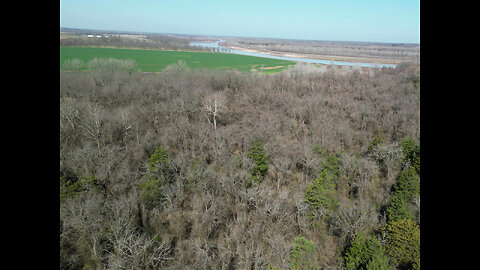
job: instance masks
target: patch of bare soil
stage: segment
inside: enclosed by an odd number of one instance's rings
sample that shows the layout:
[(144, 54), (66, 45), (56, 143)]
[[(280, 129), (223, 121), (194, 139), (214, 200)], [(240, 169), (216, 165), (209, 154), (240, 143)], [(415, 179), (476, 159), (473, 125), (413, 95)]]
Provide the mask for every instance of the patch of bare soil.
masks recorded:
[(257, 69), (267, 70), (274, 69), (283, 68), (286, 66), (274, 66), (272, 67), (260, 67)]

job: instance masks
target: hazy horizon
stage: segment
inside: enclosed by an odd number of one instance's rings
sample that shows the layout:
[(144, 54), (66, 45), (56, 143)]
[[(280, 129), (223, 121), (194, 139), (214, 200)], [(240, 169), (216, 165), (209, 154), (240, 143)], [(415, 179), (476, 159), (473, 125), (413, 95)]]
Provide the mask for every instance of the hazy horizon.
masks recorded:
[(420, 44), (420, 0), (390, 1), (382, 1), (372, 0), (360, 2), (356, 1), (313, 1), (307, 0), (293, 1), (222, 1), (214, 0), (196, 1), (190, 0), (168, 1), (151, 1), (147, 0), (135, 1), (111, 0), (97, 1), (87, 0), (79, 2), (68, 0), (60, 0), (60, 27), (97, 30), (154, 33), (168, 33), (175, 34), (244, 37), (290, 39), (365, 42), (402, 43)]
[(90, 30), (96, 32), (116, 33), (137, 34), (148, 34), (167, 35), (190, 36), (218, 37), (247, 38), (269, 39), (288, 40), (315, 41), (336, 42), (349, 42), (370, 43), (374, 43), (407, 44), (416, 44), (420, 45), (420, 42), (395, 42), (373, 41), (368, 41), (346, 40), (338, 40), (316, 39), (294, 38), (275, 37), (261, 36), (249, 36), (227, 35), (205, 34), (179, 33), (171, 32), (159, 32), (139, 31), (116, 29), (115, 30), (109, 29), (102, 29), (84, 28), (70, 27), (60, 26), (60, 28), (69, 29), (81, 30), (86, 31)]

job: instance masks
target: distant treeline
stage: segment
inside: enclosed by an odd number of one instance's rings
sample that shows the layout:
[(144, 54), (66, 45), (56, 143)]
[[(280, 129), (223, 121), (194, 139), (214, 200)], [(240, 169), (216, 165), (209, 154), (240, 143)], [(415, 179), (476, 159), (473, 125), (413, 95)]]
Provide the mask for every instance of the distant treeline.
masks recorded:
[(380, 43), (329, 41), (317, 41), (297, 40), (275, 39), (251, 38), (227, 38), (226, 45), (236, 46), (246, 48), (264, 51), (269, 51), (286, 52), (312, 54), (326, 55), (347, 56), (363, 57), (386, 58), (405, 60), (413, 60), (418, 61), (420, 57), (420, 44)]
[(165, 50), (178, 50), (201, 51), (206, 51), (206, 49), (189, 46), (189, 42), (188, 39), (164, 35), (138, 35), (134, 38), (130, 37), (123, 37), (119, 34), (96, 32), (70, 32), (60, 37), (60, 46), (88, 46), (130, 48), (154, 49)]

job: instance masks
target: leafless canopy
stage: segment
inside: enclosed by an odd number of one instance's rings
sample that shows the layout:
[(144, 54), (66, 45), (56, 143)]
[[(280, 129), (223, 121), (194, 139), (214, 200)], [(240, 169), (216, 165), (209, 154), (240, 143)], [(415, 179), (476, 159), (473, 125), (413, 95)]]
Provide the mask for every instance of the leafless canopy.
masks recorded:
[[(406, 136), (419, 140), (419, 66), (405, 64), (396, 69), (362, 69), (301, 65), (272, 75), (205, 70), (171, 70), (152, 75), (118, 70), (107, 72), (98, 69), (85, 72), (60, 71), (60, 82), (60, 265), (61, 269), (264, 269), (270, 268), (289, 269), (293, 237), (302, 236), (315, 243), (319, 266), (323, 269), (342, 268), (342, 251), (352, 237), (361, 231), (372, 234), (386, 223), (382, 216), (391, 196), (391, 189), (404, 165), (400, 142)], [(304, 200), (305, 189), (320, 175), (325, 159), (317, 149), (323, 149), (326, 154), (338, 153), (338, 178), (334, 188), (339, 207), (315, 220), (310, 218), (311, 207)], [(160, 147), (167, 152), (175, 168), (171, 180), (158, 187), (150, 172), (150, 157)], [(247, 186), (253, 162), (247, 155), (255, 138), (262, 141), (268, 165), (265, 178), (261, 183)], [(147, 208), (142, 198), (149, 188), (156, 188), (162, 193), (155, 208)], [(368, 153), (368, 147), (378, 130), (382, 131), (383, 143)], [(416, 198), (410, 205), (419, 224), (420, 199)]]

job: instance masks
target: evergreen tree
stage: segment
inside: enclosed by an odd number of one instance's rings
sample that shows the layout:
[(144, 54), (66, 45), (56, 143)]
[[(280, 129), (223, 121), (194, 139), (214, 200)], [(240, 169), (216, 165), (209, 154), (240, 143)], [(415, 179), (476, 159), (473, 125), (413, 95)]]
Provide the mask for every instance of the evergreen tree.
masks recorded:
[(383, 229), (386, 235), (386, 252), (393, 260), (396, 265), (403, 269), (420, 269), (420, 230), (418, 225), (411, 219), (405, 218), (389, 222)]
[(140, 196), (141, 201), (144, 203), (147, 208), (148, 209), (152, 209), (158, 206), (159, 206), (163, 199), (162, 191), (163, 189), (162, 185), (160, 180), (156, 179), (150, 179), (141, 183), (140, 186), (141, 191)]
[(320, 212), (326, 213), (330, 213), (335, 210), (338, 206), (338, 202), (336, 196), (336, 187), (337, 181), (339, 174), (338, 161), (338, 157), (334, 154), (332, 154), (327, 157), (326, 161), (323, 165), (324, 167), (320, 174), (318, 178), (313, 181), (307, 188), (304, 194), (304, 201), (311, 207), (311, 212), (309, 212), (309, 216), (312, 218), (316, 216)]
[(290, 269), (294, 270), (301, 269), (320, 269), (317, 265), (316, 253), (316, 249), (315, 244), (311, 241), (303, 237), (295, 237), (293, 241), (294, 245), (290, 253)]
[(253, 182), (258, 183), (264, 178), (268, 169), (267, 158), (265, 154), (263, 145), (259, 139), (255, 139), (249, 152), (247, 156), (252, 160), (253, 160), (255, 164), (250, 173), (250, 178), (247, 186), (253, 185)]
[(408, 137), (403, 138), (401, 142), (400, 143), (403, 149), (405, 156), (405, 162), (406, 162), (415, 169), (417, 173), (420, 173), (420, 145), (416, 143), (414, 139), (412, 137), (408, 136)]
[(380, 243), (376, 237), (372, 236), (367, 236), (361, 231), (355, 238), (351, 245), (348, 249), (345, 256), (345, 269), (349, 270), (364, 269), (390, 269), (390, 267), (384, 253), (385, 251), (384, 247)]
[(420, 188), (420, 183), (419, 177), (413, 167), (410, 166), (405, 169), (401, 173), (395, 187), (395, 192), (391, 199), (390, 204), (386, 210), (387, 212), (387, 217), (389, 221), (401, 219), (406, 218), (413, 218), (413, 217), (408, 208), (407, 205), (413, 200), (414, 196), (419, 196)]
[(160, 180), (164, 183), (172, 183), (174, 180), (175, 169), (174, 168), (172, 159), (166, 150), (165, 151), (162, 147), (158, 147), (154, 153), (150, 157), (148, 162), (150, 174), (152, 180)]

